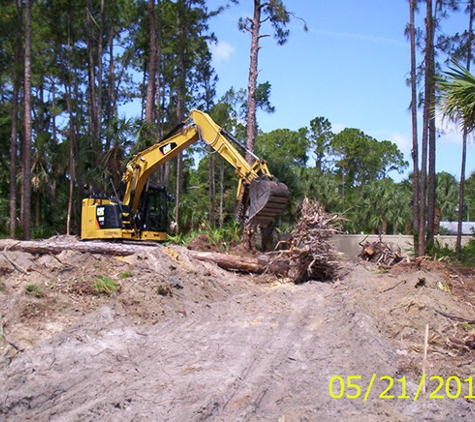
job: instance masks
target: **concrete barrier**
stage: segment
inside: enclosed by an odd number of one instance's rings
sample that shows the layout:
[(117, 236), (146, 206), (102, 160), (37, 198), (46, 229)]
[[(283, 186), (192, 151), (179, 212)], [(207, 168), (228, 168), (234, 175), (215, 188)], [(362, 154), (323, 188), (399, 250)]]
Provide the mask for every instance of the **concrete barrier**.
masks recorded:
[[(379, 241), (380, 237), (379, 235), (371, 235), (343, 234), (343, 235), (334, 235), (331, 240), (334, 245), (336, 250), (351, 258), (357, 257), (362, 249), (360, 245), (364, 240), (370, 243)], [(413, 256), (414, 246), (414, 240), (413, 236), (407, 235), (383, 235), (381, 238), (383, 242), (392, 243), (398, 246), (403, 254), (406, 255)], [(450, 235), (439, 235), (435, 237), (441, 246), (447, 246), (452, 249), (455, 249), (456, 241), (456, 236)], [(462, 236), (462, 246), (468, 242), (471, 236)]]

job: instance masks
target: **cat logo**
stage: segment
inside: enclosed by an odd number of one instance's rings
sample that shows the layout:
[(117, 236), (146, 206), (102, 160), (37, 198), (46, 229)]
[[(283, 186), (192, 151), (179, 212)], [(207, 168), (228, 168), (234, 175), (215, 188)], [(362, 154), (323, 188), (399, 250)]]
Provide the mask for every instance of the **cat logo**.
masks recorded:
[(167, 155), (171, 151), (177, 147), (177, 144), (174, 142), (172, 142), (160, 147), (160, 151), (161, 151), (163, 155)]
[(96, 212), (96, 216), (104, 216), (105, 211), (105, 207), (97, 207)]

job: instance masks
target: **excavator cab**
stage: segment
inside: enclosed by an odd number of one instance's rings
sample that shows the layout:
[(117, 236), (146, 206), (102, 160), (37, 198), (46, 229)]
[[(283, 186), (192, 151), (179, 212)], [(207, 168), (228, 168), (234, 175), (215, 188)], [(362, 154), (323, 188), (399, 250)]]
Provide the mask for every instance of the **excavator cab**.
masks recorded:
[(167, 216), (168, 212), (167, 204), (170, 198), (165, 188), (161, 186), (154, 186), (150, 185), (148, 189), (143, 191), (140, 199), (138, 212), (136, 216), (135, 224), (137, 229), (141, 231), (160, 232), (167, 232), (168, 219)]

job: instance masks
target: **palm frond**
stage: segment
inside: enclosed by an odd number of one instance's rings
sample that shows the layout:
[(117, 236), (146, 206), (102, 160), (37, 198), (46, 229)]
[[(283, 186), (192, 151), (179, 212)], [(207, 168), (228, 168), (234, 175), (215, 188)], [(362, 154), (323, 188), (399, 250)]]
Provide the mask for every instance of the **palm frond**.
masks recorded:
[(469, 133), (475, 129), (475, 76), (459, 64), (453, 61), (453, 66), (449, 68), (450, 70), (443, 73), (445, 78), (440, 79), (438, 85), (443, 96), (441, 104), (443, 114), (453, 120), (459, 122)]

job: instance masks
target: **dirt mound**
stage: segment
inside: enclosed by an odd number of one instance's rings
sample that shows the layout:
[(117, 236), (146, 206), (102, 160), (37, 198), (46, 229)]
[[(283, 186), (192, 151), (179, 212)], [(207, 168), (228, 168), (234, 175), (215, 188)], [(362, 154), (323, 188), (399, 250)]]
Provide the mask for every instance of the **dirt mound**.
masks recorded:
[(187, 248), (191, 250), (204, 251), (210, 251), (219, 252), (220, 250), (218, 246), (212, 244), (210, 239), (208, 235), (204, 234), (199, 234), (193, 238), (187, 245)]
[[(3, 335), (7, 341), (3, 355), (9, 357), (66, 328), (83, 316), (107, 304), (129, 318), (136, 324), (153, 324), (177, 314), (186, 315), (188, 303), (207, 303), (223, 299), (232, 291), (242, 291), (248, 283), (238, 275), (232, 276), (215, 266), (199, 261), (191, 262), (184, 248), (155, 247), (141, 253), (124, 257), (86, 253), (66, 250), (57, 255), (47, 254), (36, 256), (24, 252), (6, 251), (0, 254), (0, 307), (2, 314)], [(100, 289), (100, 280), (118, 287), (116, 292), (106, 289)]]
[[(0, 420), (76, 421), (135, 420), (201, 421), (206, 420), (264, 421), (335, 420), (437, 421), (470, 420), (475, 410), (469, 382), (475, 352), (465, 342), (475, 330), (474, 273), (439, 263), (422, 262), (420, 266), (400, 265), (387, 270), (362, 262), (342, 262), (346, 275), (334, 283), (311, 282), (298, 285), (277, 281), (265, 285), (256, 283), (258, 277), (225, 271), (211, 263), (194, 260), (186, 248), (160, 246), (140, 249), (135, 254), (123, 257), (66, 250), (58, 254), (35, 255), (7, 250), (0, 253)], [(443, 399), (431, 398), (439, 379), (428, 380), (426, 394), (418, 393), (422, 377), (425, 324), (430, 334), (425, 368), (428, 377), (438, 376), (445, 383), (437, 392)]]

